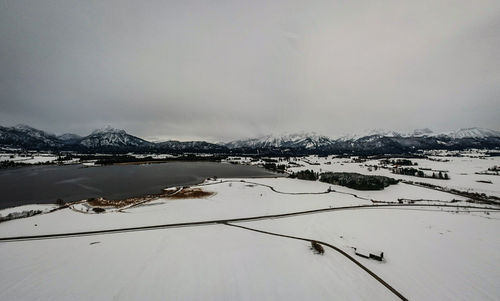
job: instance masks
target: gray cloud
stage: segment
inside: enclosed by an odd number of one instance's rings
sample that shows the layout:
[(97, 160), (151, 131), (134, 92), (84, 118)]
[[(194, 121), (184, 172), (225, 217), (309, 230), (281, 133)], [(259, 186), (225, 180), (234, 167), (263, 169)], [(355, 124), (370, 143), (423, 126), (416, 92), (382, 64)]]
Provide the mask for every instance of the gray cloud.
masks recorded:
[(166, 1), (0, 1), (0, 117), (4, 125), (24, 123), (59, 133), (71, 131), (84, 134), (94, 128), (112, 124), (142, 137), (201, 138), (214, 141), (288, 131), (312, 131), (332, 135), (372, 128), (386, 128), (400, 130), (422, 127), (444, 130), (461, 127), (478, 126), (499, 129), (500, 61), (500, 5), (498, 1), (313, 1)]

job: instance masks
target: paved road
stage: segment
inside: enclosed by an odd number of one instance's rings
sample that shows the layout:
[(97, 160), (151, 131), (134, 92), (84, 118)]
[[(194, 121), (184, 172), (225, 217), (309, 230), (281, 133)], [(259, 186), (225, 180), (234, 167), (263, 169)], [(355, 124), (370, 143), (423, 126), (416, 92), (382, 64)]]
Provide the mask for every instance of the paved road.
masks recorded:
[(200, 226), (214, 224), (240, 222), (267, 219), (282, 218), (301, 215), (314, 214), (325, 212), (343, 210), (370, 209), (390, 208), (413, 207), (431, 207), (473, 209), (478, 209), (484, 211), (500, 211), (500, 208), (473, 206), (447, 205), (441, 204), (375, 204), (377, 205), (372, 204), (368, 205), (362, 205), (338, 207), (332, 207), (287, 213), (246, 217), (226, 219), (208, 220), (193, 222), (177, 223), (123, 228), (76, 232), (68, 233), (60, 233), (40, 235), (19, 236), (7, 237), (1, 237), (0, 242), (7, 242), (31, 240), (51, 239), (60, 238), (84, 236), (107, 234), (142, 231), (154, 230), (178, 227), (183, 227)]

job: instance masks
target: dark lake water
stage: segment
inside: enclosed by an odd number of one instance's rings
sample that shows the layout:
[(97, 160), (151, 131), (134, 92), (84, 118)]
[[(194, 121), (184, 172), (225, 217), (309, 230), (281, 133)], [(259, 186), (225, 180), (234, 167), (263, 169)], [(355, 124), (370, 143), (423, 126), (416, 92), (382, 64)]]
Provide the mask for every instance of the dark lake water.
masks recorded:
[(254, 177), (273, 176), (277, 175), (260, 167), (211, 162), (170, 162), (168, 163), (141, 165), (118, 165), (84, 168), (80, 165), (56, 166), (40, 166), (5, 169), (0, 170), (0, 209), (27, 204), (42, 203), (54, 203), (59, 197), (65, 201), (73, 201), (100, 196), (110, 199), (118, 199), (160, 192), (160, 190), (169, 186), (177, 186), (195, 184), (199, 183), (208, 177)]

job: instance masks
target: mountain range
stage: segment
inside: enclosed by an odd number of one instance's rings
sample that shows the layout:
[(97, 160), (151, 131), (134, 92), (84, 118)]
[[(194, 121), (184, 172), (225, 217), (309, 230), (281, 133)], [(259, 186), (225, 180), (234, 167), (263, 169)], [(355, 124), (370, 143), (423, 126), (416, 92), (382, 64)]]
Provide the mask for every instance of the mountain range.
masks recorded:
[(434, 133), (428, 129), (421, 129), (406, 133), (392, 131), (376, 130), (354, 135), (346, 135), (334, 138), (312, 133), (269, 135), (251, 139), (237, 140), (225, 143), (211, 143), (203, 141), (192, 141), (184, 142), (172, 140), (161, 142), (151, 142), (129, 134), (126, 131), (109, 127), (97, 130), (86, 136), (81, 136), (69, 133), (57, 136), (26, 125), (19, 125), (11, 127), (0, 127), (0, 146), (30, 150), (41, 150), (116, 153), (137, 152), (194, 153), (261, 154), (364, 154), (405, 153), (428, 149), (440, 149), (459, 150), (469, 148), (479, 148), (496, 149), (500, 148), (500, 131), (478, 128), (469, 128), (443, 133)]

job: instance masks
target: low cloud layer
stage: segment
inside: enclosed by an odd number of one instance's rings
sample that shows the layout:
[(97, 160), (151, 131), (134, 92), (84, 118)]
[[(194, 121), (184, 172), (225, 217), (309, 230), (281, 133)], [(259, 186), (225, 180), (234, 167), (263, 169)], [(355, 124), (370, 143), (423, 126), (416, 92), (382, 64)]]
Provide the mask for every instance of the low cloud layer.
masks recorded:
[(283, 1), (0, 1), (0, 118), (2, 126), (23, 123), (58, 133), (69, 132), (84, 134), (95, 128), (111, 125), (143, 137), (222, 140), (279, 132), (314, 131), (331, 136), (373, 128), (404, 130), (425, 127), (441, 130), (475, 126), (500, 129), (500, 1)]

